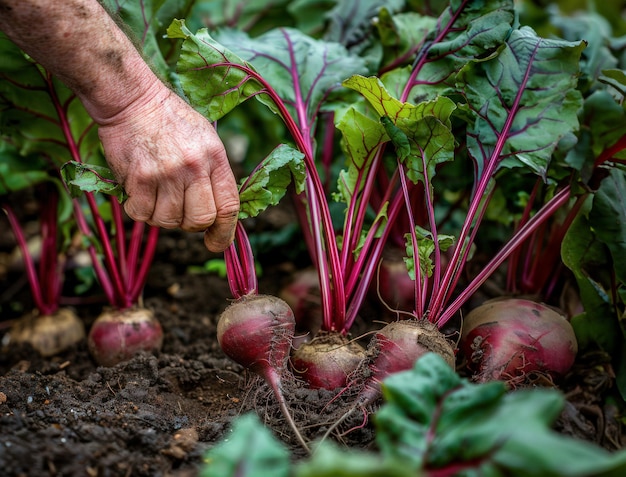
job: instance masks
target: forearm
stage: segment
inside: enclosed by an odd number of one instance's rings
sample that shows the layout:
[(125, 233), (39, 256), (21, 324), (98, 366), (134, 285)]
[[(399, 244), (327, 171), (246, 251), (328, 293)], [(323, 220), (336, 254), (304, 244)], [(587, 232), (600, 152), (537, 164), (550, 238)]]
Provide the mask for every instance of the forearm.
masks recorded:
[(96, 0), (0, 0), (0, 29), (23, 50), (73, 90), (79, 97), (90, 115), (99, 125), (98, 131), (108, 164), (129, 195), (124, 207), (130, 218), (161, 227), (174, 228), (197, 232), (205, 229), (205, 245), (212, 251), (223, 251), (232, 242), (239, 209), (238, 189), (224, 147), (211, 123), (160, 81), (150, 69), (132, 43)]
[(138, 101), (145, 101), (158, 94), (164, 94), (162, 85), (144, 61), (132, 43), (96, 0), (0, 0), (0, 29), (22, 49), (49, 71), (56, 76), (77, 94), (94, 120), (101, 125), (114, 121), (117, 116)]

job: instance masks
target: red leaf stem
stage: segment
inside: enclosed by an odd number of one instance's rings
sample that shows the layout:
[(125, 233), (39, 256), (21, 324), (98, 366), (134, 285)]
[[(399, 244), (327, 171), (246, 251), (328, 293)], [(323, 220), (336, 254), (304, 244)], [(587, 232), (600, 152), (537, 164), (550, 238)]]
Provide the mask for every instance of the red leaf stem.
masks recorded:
[[(145, 248), (142, 255), (141, 265), (133, 281), (130, 283), (132, 287), (131, 291), (127, 298), (127, 302), (129, 307), (137, 302), (147, 279), (148, 273), (152, 264), (158, 241), (159, 232), (159, 228), (151, 226), (149, 225)], [(137, 223), (137, 233), (144, 228), (142, 223)], [(134, 265), (132, 270), (136, 270), (136, 265)]]
[(18, 219), (11, 207), (7, 204), (3, 204), (2, 208), (6, 214), (16, 239), (19, 248), (21, 252), (28, 281), (36, 308), (45, 314), (47, 311), (47, 305), (42, 294), (42, 285), (39, 280), (34, 262), (29, 250), (26, 239)]
[(523, 225), (503, 247), (487, 264), (454, 301), (439, 316), (437, 322), (438, 326), (443, 326), (463, 305), (467, 300), (506, 259), (543, 223), (548, 219), (569, 200), (571, 192), (570, 186), (567, 186), (560, 191), (537, 212), (528, 222)]
[(234, 298), (240, 298), (245, 295), (258, 293), (258, 281), (256, 273), (254, 258), (252, 250), (247, 233), (242, 223), (238, 221), (236, 227), (234, 242), (224, 251), (224, 256), (229, 287)]

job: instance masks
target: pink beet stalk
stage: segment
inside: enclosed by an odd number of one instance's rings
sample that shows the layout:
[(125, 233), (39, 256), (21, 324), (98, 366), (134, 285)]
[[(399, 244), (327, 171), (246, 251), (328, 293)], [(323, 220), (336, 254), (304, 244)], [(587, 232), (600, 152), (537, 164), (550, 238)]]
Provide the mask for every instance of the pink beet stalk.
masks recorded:
[(44, 200), (40, 200), (40, 223), (41, 245), (38, 264), (36, 264), (17, 216), (6, 200), (1, 206), (6, 214), (20, 250), (36, 310), (35, 312), (24, 315), (13, 323), (7, 336), (11, 342), (28, 343), (43, 356), (53, 356), (84, 339), (85, 333), (84, 324), (72, 309), (60, 306), (61, 294), (65, 271), (63, 251), (58, 248), (58, 187), (48, 182), (36, 185), (36, 192), (43, 192)]
[[(130, 313), (131, 309), (141, 308), (138, 303), (146, 281), (156, 248), (159, 231), (154, 227), (147, 227), (142, 223), (137, 222), (133, 223), (129, 242), (125, 235), (127, 229), (120, 203), (111, 197), (112, 223), (108, 226), (101, 215), (95, 195), (91, 192), (83, 192), (89, 208), (92, 227), (78, 199), (74, 199), (73, 205), (75, 218), (80, 231), (88, 240), (88, 249), (96, 275), (109, 303), (116, 311), (116, 316), (112, 317), (107, 311), (93, 323), (88, 340), (90, 349), (96, 360), (105, 365), (109, 366), (130, 358), (139, 350), (155, 351), (160, 349), (162, 342), (162, 330), (152, 313), (142, 312), (137, 315)], [(48, 74), (46, 78), (49, 85), (49, 93), (58, 116), (58, 125), (63, 133), (71, 159), (79, 163), (83, 162), (80, 151), (80, 138), (76, 139), (70, 126), (68, 111), (73, 97), (62, 104), (53, 84), (52, 77)], [(119, 340), (118, 336), (123, 336), (124, 340)], [(140, 342), (141, 345), (130, 344)]]
[[(287, 365), (294, 337), (296, 321), (293, 312), (289, 305), (283, 299), (270, 295), (259, 294), (253, 252), (244, 225), (239, 221), (236, 226), (235, 240), (224, 253), (228, 283), (232, 294), (236, 299), (220, 315), (217, 327), (217, 337), (221, 348), (227, 356), (237, 363), (261, 376), (273, 392), (284, 417), (300, 444), (308, 453), (309, 447), (299, 431), (291, 414), (282, 389), (283, 376), (288, 373)], [(240, 188), (240, 193), (247, 186), (245, 181)]]

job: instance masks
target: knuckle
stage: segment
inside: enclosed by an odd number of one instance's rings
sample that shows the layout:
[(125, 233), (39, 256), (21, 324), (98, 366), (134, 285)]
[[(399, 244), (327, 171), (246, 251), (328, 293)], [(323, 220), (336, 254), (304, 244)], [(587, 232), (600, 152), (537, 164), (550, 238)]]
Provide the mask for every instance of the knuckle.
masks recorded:
[(225, 216), (230, 216), (239, 214), (240, 208), (240, 202), (238, 193), (233, 195), (229, 195), (223, 198), (223, 199), (218, 205), (218, 213)]
[(233, 219), (237, 218), (240, 210), (240, 206), (239, 202), (235, 202), (237, 203), (225, 204), (218, 209), (217, 214), (220, 218), (227, 219)]
[(166, 229), (175, 229), (180, 227), (180, 221), (166, 220), (156, 220), (154, 225)]

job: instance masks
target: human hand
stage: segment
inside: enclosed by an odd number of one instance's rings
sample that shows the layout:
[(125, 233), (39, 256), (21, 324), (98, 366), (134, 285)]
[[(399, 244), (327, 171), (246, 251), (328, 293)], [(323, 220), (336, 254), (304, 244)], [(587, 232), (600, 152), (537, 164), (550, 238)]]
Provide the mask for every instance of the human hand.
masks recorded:
[(236, 182), (222, 143), (212, 125), (182, 99), (164, 85), (159, 85), (113, 117), (100, 124), (99, 132), (108, 164), (129, 196), (124, 205), (126, 213), (134, 220), (169, 229), (178, 228), (191, 232), (205, 231), (204, 239), (207, 249), (217, 252), (222, 251), (232, 242), (239, 209), (239, 200)]

